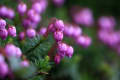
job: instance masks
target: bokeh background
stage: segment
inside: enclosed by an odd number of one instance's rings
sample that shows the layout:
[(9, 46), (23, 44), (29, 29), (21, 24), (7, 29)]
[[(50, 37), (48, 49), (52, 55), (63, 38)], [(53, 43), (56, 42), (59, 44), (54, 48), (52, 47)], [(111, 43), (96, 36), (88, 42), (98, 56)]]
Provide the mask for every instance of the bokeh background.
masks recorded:
[[(92, 37), (92, 45), (86, 49), (85, 49), (71, 42), (70, 41), (70, 39), (66, 39), (66, 41), (67, 43), (72, 43), (72, 44), (74, 47), (75, 51), (73, 56), (71, 59), (67, 59), (67, 58), (63, 60), (62, 61), (60, 64), (55, 66), (51, 71), (50, 77), (47, 79), (51, 78), (51, 80), (120, 80), (120, 65), (119, 60), (120, 62), (119, 55), (119, 54), (107, 46), (102, 43), (98, 39), (97, 30), (98, 26), (94, 25), (93, 27), (89, 28), (82, 26), (83, 32), (91, 37)], [(55, 11), (53, 17), (56, 16), (54, 17), (60, 18), (66, 21), (72, 21), (71, 17), (69, 14), (69, 12), (72, 7), (77, 5), (77, 6), (90, 8), (93, 12), (94, 20), (97, 21), (100, 16), (114, 16), (117, 22), (116, 21), (117, 25), (115, 27), (118, 31), (119, 29), (120, 13), (120, 9), (119, 0), (66, 0), (65, 4), (61, 7), (59, 8), (53, 7)]]
[[(97, 25), (93, 25), (92, 27), (88, 28), (84, 26), (80, 25), (80, 26), (83, 30), (84, 33), (92, 38), (92, 43), (88, 48), (84, 48), (73, 43), (75, 42), (69, 38), (66, 37), (64, 40), (66, 43), (71, 44), (74, 48), (74, 54), (72, 58), (70, 59), (67, 58), (67, 57), (61, 61), (61, 63), (57, 65), (53, 65), (51, 71), (50, 69), (48, 76), (47, 74), (45, 80), (120, 80), (120, 59), (119, 54), (108, 46), (107, 46), (101, 42), (98, 38), (97, 31), (98, 27)], [(114, 16), (117, 22), (116, 21), (117, 25), (115, 27), (118, 31), (120, 28), (120, 5), (120, 0), (65, 0), (65, 4), (60, 7), (56, 7), (52, 2), (52, 0), (49, 0), (49, 4), (46, 11), (45, 12), (42, 16), (43, 18), (42, 22), (38, 25), (42, 25), (46, 26), (46, 23), (48, 23), (48, 20), (53, 17), (64, 20), (66, 22), (72, 23), (72, 18), (70, 14), (70, 11), (73, 6), (78, 6), (84, 8), (89, 8), (92, 10), (95, 23), (96, 24), (96, 22), (100, 16)], [(5, 5), (13, 8), (16, 9), (16, 0), (0, 0), (0, 5)], [(28, 3), (30, 5), (32, 4), (28, 1), (30, 0), (23, 0), (23, 1)], [(42, 78), (40, 79), (42, 80)]]

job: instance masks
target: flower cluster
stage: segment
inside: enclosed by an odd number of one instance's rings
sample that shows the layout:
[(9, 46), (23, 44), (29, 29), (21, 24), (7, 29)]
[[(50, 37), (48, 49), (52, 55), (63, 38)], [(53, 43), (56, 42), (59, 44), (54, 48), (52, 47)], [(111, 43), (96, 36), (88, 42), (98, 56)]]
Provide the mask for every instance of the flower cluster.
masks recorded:
[[(45, 10), (47, 6), (47, 1), (45, 0), (37, 0), (39, 1), (34, 1), (30, 9), (26, 10), (28, 9), (25, 9), (27, 8), (25, 3), (20, 3), (18, 6), (18, 12), (21, 14), (25, 13), (26, 12), (26, 16), (27, 17), (23, 19), (23, 25), (25, 29), (28, 28), (36, 28), (38, 24), (41, 20), (41, 15)], [(22, 5), (24, 8), (19, 8), (19, 5)], [(22, 10), (21, 11), (21, 9), (22, 9)], [(28, 12), (25, 11), (28, 10), (26, 11)]]
[[(0, 77), (2, 77), (2, 78), (8, 75), (10, 75), (12, 74), (11, 71), (12, 73), (10, 65), (8, 65), (9, 63), (9, 59), (13, 57), (20, 58), (21, 60), (22, 53), (21, 49), (18, 47), (12, 44), (8, 44), (4, 47), (6, 48), (1, 49), (4, 51), (0, 51)], [(29, 66), (29, 62), (26, 60), (24, 60), (19, 63), (21, 67), (28, 67)]]
[(83, 25), (87, 27), (88, 27), (92, 26), (94, 22), (93, 17), (92, 11), (88, 8), (84, 8), (79, 10), (79, 8), (73, 7), (71, 10), (72, 17), (75, 23)]
[(61, 20), (59, 20), (55, 18), (54, 17), (51, 21), (51, 22), (48, 26), (48, 28), (44, 27), (41, 27), (38, 33), (38, 34), (44, 36), (49, 34), (47, 33), (51, 32), (53, 35), (54, 39), (56, 43), (57, 50), (57, 54), (55, 56), (54, 60), (57, 65), (65, 55), (66, 56), (70, 58), (72, 57), (74, 51), (73, 47), (69, 45), (64, 42), (63, 41), (64, 35), (68, 37), (70, 37), (74, 39), (74, 40), (77, 44), (86, 48), (86, 47), (90, 46), (91, 42), (91, 38), (86, 35), (83, 35), (82, 30), (78, 25), (67, 24), (65, 23)]
[(14, 10), (11, 8), (9, 8), (5, 6), (1, 6), (0, 9), (0, 17), (12, 19), (14, 18), (15, 14)]
[(17, 10), (20, 15), (20, 16), (24, 16), (22, 18), (22, 23), (25, 30), (25, 32), (20, 32), (19, 35), (19, 39), (22, 40), (25, 38), (25, 35), (30, 38), (31, 38), (35, 37), (37, 33), (35, 29), (37, 28), (37, 26), (41, 20), (41, 18), (42, 20), (41, 15), (45, 10), (47, 6), (47, 0), (34, 0), (32, 3), (32, 5), (30, 9), (27, 8), (27, 4), (23, 3), (25, 2), (20, 2), (18, 5)]
[(70, 58), (72, 57), (74, 51), (72, 46), (68, 45), (62, 41), (64, 36), (64, 30), (65, 26), (63, 21), (62, 20), (54, 19), (52, 23), (48, 26), (48, 32), (52, 32), (53, 34), (53, 36), (56, 42), (57, 46), (57, 53), (54, 59), (55, 63), (58, 64), (63, 57), (64, 59), (64, 56), (66, 56)]
[(116, 22), (114, 18), (115, 17), (109, 16), (103, 16), (99, 18), (98, 22), (99, 26), (98, 35), (99, 39), (105, 44), (109, 46), (114, 49), (116, 49), (120, 54), (120, 44), (119, 46), (120, 40), (120, 32), (119, 31), (115, 31), (114, 28), (116, 24)]
[(89, 36), (85, 35), (84, 36), (82, 30), (78, 25), (66, 24), (65, 23), (65, 27), (64, 34), (69, 37), (73, 38), (76, 43), (81, 46), (86, 47), (90, 46), (91, 42), (91, 38)]
[(9, 35), (13, 37), (16, 37), (16, 30), (15, 26), (9, 25), (8, 26), (8, 31), (6, 28), (6, 21), (4, 19), (0, 19), (0, 35), (1, 39), (4, 39), (2, 40), (7, 39), (5, 38)]

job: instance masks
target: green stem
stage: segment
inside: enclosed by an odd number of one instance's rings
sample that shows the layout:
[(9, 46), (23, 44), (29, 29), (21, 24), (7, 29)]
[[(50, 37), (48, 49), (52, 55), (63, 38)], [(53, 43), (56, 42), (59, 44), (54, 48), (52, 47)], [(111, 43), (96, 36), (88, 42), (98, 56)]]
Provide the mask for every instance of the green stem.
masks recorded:
[(44, 38), (40, 40), (35, 46), (31, 48), (27, 51), (26, 50), (25, 54), (29, 53), (27, 56), (31, 55), (30, 52), (34, 51), (42, 42), (46, 41), (46, 38)]

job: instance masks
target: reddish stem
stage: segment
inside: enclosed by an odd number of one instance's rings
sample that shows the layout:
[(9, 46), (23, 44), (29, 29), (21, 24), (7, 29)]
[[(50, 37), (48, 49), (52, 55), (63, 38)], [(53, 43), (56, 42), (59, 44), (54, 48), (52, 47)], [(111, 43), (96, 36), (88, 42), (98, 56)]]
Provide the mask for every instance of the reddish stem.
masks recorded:
[(52, 60), (54, 56), (54, 52), (57, 46), (57, 45), (58, 44), (54, 43), (48, 53), (48, 55), (50, 58), (50, 60)]

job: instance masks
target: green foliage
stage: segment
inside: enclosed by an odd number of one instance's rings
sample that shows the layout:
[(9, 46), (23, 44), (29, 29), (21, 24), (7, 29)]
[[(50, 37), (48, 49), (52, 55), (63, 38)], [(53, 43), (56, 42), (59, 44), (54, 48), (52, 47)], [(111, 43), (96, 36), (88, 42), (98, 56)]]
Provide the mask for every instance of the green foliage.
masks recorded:
[(30, 77), (34, 75), (33, 74), (37, 71), (36, 70), (35, 66), (34, 66), (30, 64), (30, 66), (28, 67), (22, 67), (20, 63), (21, 61), (23, 61), (18, 58), (14, 57), (10, 57), (9, 59), (9, 63), (10, 67), (13, 72), (15, 76), (15, 78), (21, 79), (25, 79)]

